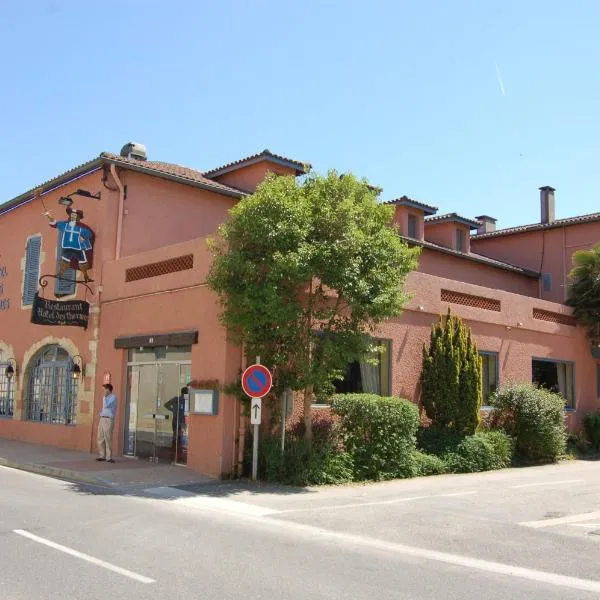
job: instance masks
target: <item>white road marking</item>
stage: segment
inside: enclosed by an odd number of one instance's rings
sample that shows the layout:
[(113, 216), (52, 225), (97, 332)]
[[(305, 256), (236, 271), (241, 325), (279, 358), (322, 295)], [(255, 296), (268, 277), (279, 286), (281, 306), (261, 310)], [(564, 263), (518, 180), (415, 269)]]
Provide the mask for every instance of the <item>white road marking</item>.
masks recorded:
[(600, 524), (596, 523), (591, 523), (593, 524), (587, 523), (575, 523), (570, 525), (574, 527), (593, 528), (600, 528)]
[(519, 525), (534, 528), (542, 528), (555, 526), (559, 525), (575, 523), (594, 520), (600, 517), (600, 511), (594, 511), (596, 512), (585, 513), (555, 518), (524, 522), (520, 522)]
[(313, 541), (317, 538), (323, 540), (328, 539), (343, 543), (372, 548), (376, 550), (433, 561), (495, 574), (538, 582), (554, 586), (600, 593), (600, 581), (585, 579), (485, 560), (454, 554), (405, 545), (392, 542), (324, 529), (309, 525), (275, 519), (254, 520), (262, 526), (268, 525), (277, 528), (278, 534), (284, 529), (288, 529), (297, 537), (297, 533), (305, 533)]
[(27, 531), (18, 529), (12, 531), (21, 536), (54, 549), (96, 565), (143, 583), (155, 583), (155, 580), (136, 573), (88, 555), (38, 536)]
[(581, 479), (574, 479), (572, 480), (550, 481), (544, 482), (525, 484), (520, 485), (510, 486), (511, 489), (519, 489), (531, 487), (545, 486), (558, 485), (563, 485), (575, 483), (581, 483), (585, 481)]
[(261, 517), (277, 513), (280, 511), (271, 508), (227, 499), (214, 497), (200, 496), (179, 498), (173, 501), (174, 504), (195, 508), (211, 510), (231, 514), (231, 513), (256, 517)]
[[(466, 492), (461, 492), (442, 494), (437, 495), (440, 497), (456, 497), (470, 495), (475, 494), (478, 492), (476, 491), (464, 491)], [(436, 496), (431, 496), (434, 497), (438, 497)]]
[(429, 495), (410, 497), (397, 498), (386, 500), (358, 503), (351, 503), (334, 505), (316, 506), (297, 509), (289, 509), (278, 511), (278, 514), (303, 512), (320, 511), (334, 510), (350, 508), (357, 508), (369, 506), (388, 505), (433, 498), (462, 496), (476, 494), (478, 491), (465, 491), (461, 492), (444, 494)]

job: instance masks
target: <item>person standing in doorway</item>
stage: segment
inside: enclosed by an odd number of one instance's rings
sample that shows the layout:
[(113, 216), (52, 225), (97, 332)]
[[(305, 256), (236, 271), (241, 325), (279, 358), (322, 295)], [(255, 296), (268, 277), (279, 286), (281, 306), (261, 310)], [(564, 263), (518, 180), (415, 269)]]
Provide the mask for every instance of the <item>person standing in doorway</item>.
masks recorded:
[(174, 397), (163, 406), (173, 413), (172, 420), (172, 428), (173, 432), (172, 445), (174, 460), (175, 462), (179, 462), (180, 458), (177, 454), (182, 455), (182, 434), (185, 430), (186, 399), (188, 395), (188, 388), (186, 387), (181, 388), (179, 397)]
[(103, 384), (104, 391), (103, 404), (99, 420), (97, 442), (99, 455), (96, 461), (106, 461), (110, 463), (115, 462), (112, 456), (112, 438), (117, 407), (117, 399), (113, 391), (113, 386), (110, 384)]

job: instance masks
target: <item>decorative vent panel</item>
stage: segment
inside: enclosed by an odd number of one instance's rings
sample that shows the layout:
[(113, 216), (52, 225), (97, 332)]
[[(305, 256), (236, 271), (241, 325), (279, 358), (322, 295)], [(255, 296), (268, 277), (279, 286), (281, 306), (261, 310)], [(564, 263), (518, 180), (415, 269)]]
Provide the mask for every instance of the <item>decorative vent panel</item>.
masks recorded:
[(193, 254), (190, 254), (159, 262), (154, 263), (131, 268), (126, 270), (126, 282), (130, 282), (164, 275), (181, 271), (188, 270), (193, 268), (194, 260)]
[(441, 292), (441, 300), (444, 302), (452, 303), (499, 312), (501, 311), (501, 303), (499, 300), (478, 296), (458, 292), (450, 290), (442, 289)]
[(543, 309), (533, 308), (533, 318), (550, 322), (574, 327), (576, 326), (576, 322), (575, 318), (569, 315), (562, 314), (544, 310)]

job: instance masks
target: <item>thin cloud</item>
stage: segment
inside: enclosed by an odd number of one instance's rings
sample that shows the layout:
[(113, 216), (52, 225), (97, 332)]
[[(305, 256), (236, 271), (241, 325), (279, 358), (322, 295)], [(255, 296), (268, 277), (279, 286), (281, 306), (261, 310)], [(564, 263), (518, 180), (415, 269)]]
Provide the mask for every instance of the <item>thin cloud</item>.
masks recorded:
[(494, 62), (497, 77), (501, 92), (504, 97), (506, 96), (504, 84), (501, 76), (499, 68), (496, 62)]

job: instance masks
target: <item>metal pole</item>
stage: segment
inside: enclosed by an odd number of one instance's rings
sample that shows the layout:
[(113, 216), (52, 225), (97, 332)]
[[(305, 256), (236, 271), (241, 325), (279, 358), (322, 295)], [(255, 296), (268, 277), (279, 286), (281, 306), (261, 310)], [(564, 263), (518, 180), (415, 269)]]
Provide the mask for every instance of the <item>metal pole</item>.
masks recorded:
[[(258, 445), (259, 429), (259, 425), (254, 424), (253, 429), (253, 446), (252, 469), (252, 480), (255, 481), (257, 480), (258, 456)], [(260, 364), (260, 356), (256, 356), (256, 364)]]
[(285, 390), (282, 395), (281, 420), (281, 451), (282, 463), (283, 463), (284, 454), (285, 448), (286, 420), (287, 398), (287, 394)]
[(253, 451), (252, 474), (252, 480), (255, 481), (257, 480), (258, 454), (258, 445), (259, 425), (253, 425)]

